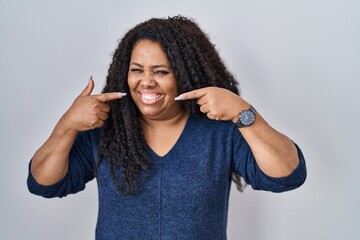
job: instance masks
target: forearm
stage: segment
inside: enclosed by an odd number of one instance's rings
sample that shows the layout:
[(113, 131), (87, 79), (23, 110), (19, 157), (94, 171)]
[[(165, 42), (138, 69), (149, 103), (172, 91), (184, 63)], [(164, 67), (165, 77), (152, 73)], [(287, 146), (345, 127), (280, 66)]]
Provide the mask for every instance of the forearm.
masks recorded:
[[(284, 135), (278, 132), (274, 129), (263, 119), (259, 113), (256, 113), (256, 121), (250, 126), (239, 128), (240, 131), (250, 147), (258, 165), (263, 172), (269, 176), (274, 177), (283, 177), (292, 173), (299, 163), (299, 159), (296, 147), (292, 141)], [(239, 119), (239, 114), (241, 111), (249, 109), (250, 104), (239, 96), (225, 89), (216, 87), (206, 87), (181, 94), (175, 100), (182, 100), (197, 99), (197, 102), (200, 106), (200, 111), (207, 115), (208, 119), (221, 120), (225, 121), (232, 120), (235, 124)]]
[(102, 127), (105, 121), (108, 117), (107, 113), (110, 111), (110, 107), (106, 103), (106, 102), (122, 98), (127, 93), (120, 93), (116, 92), (91, 95), (94, 85), (92, 78), (91, 78), (87, 86), (75, 100), (72, 105), (59, 121), (48, 140), (42, 145), (32, 158), (31, 167), (30, 171), (37, 182), (43, 185), (50, 185), (55, 183), (62, 179), (66, 174), (68, 170), (69, 160), (69, 154), (78, 133), (79, 132)]
[(72, 146), (76, 138), (77, 132), (73, 131), (67, 129), (64, 124), (60, 120), (54, 129), (51, 135), (48, 139), (37, 151), (32, 158), (31, 167), (30, 171), (33, 176), (38, 183), (42, 185), (50, 185), (55, 183), (61, 180), (66, 174), (68, 170), (69, 158), (69, 154)]
[(262, 117), (258, 112), (256, 115), (256, 120), (253, 125), (239, 129), (250, 147), (254, 155), (256, 162), (262, 171), (269, 176), (274, 177), (282, 177), (290, 175), (299, 163), (298, 153), (295, 145), (289, 138), (272, 128)]

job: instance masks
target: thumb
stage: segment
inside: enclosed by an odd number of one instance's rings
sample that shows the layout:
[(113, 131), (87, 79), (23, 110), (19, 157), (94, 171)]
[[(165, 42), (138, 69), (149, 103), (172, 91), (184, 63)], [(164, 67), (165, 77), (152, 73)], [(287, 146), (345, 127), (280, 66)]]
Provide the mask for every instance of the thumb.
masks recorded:
[(88, 84), (85, 89), (81, 92), (80, 96), (89, 96), (92, 92), (94, 88), (94, 82), (91, 76), (88, 83)]

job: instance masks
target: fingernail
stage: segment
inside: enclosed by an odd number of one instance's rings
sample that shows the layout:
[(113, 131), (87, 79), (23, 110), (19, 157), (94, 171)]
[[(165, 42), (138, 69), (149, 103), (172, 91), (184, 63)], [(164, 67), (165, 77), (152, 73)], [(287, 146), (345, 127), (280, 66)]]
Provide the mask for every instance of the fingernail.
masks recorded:
[(128, 95), (126, 94), (128, 93), (124, 93), (120, 92), (119, 95), (121, 97)]
[(182, 100), (182, 96), (180, 95), (176, 97), (175, 96), (174, 100)]

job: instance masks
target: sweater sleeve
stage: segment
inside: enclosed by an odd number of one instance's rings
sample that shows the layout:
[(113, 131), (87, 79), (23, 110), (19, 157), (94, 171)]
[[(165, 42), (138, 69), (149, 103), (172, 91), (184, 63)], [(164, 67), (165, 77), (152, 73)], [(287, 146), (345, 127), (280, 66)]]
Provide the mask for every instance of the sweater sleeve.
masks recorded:
[(90, 130), (85, 132), (80, 132), (77, 137), (73, 145), (69, 154), (69, 166), (68, 171), (64, 178), (58, 182), (51, 185), (42, 185), (36, 182), (30, 171), (31, 162), (30, 160), (29, 166), (27, 182), (28, 189), (32, 193), (46, 198), (61, 197), (84, 190), (87, 182), (91, 180), (95, 177), (94, 170), (94, 163), (95, 163), (93, 151), (93, 144), (90, 134)]
[(283, 177), (276, 178), (266, 175), (260, 168), (257, 164), (255, 160), (254, 156), (248, 144), (241, 134), (239, 132), (235, 138), (233, 169), (234, 172), (242, 177), (247, 184), (251, 185), (253, 189), (258, 190), (262, 190), (276, 192), (282, 192), (292, 190), (301, 186), (304, 182), (306, 178), (307, 174), (304, 156), (303, 155), (299, 147), (295, 144), (298, 152), (299, 160), (299, 164), (290, 175)]

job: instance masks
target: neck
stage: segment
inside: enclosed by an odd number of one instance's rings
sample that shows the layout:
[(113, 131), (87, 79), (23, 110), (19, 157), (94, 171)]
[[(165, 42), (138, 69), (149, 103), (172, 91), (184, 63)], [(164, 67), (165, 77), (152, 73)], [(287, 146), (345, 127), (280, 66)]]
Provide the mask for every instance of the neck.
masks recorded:
[(150, 129), (154, 129), (167, 128), (177, 126), (177, 125), (186, 121), (189, 115), (189, 111), (186, 109), (182, 109), (182, 111), (180, 111), (175, 115), (170, 118), (166, 119), (156, 119), (144, 118), (142, 115), (140, 118), (140, 122), (144, 131)]

